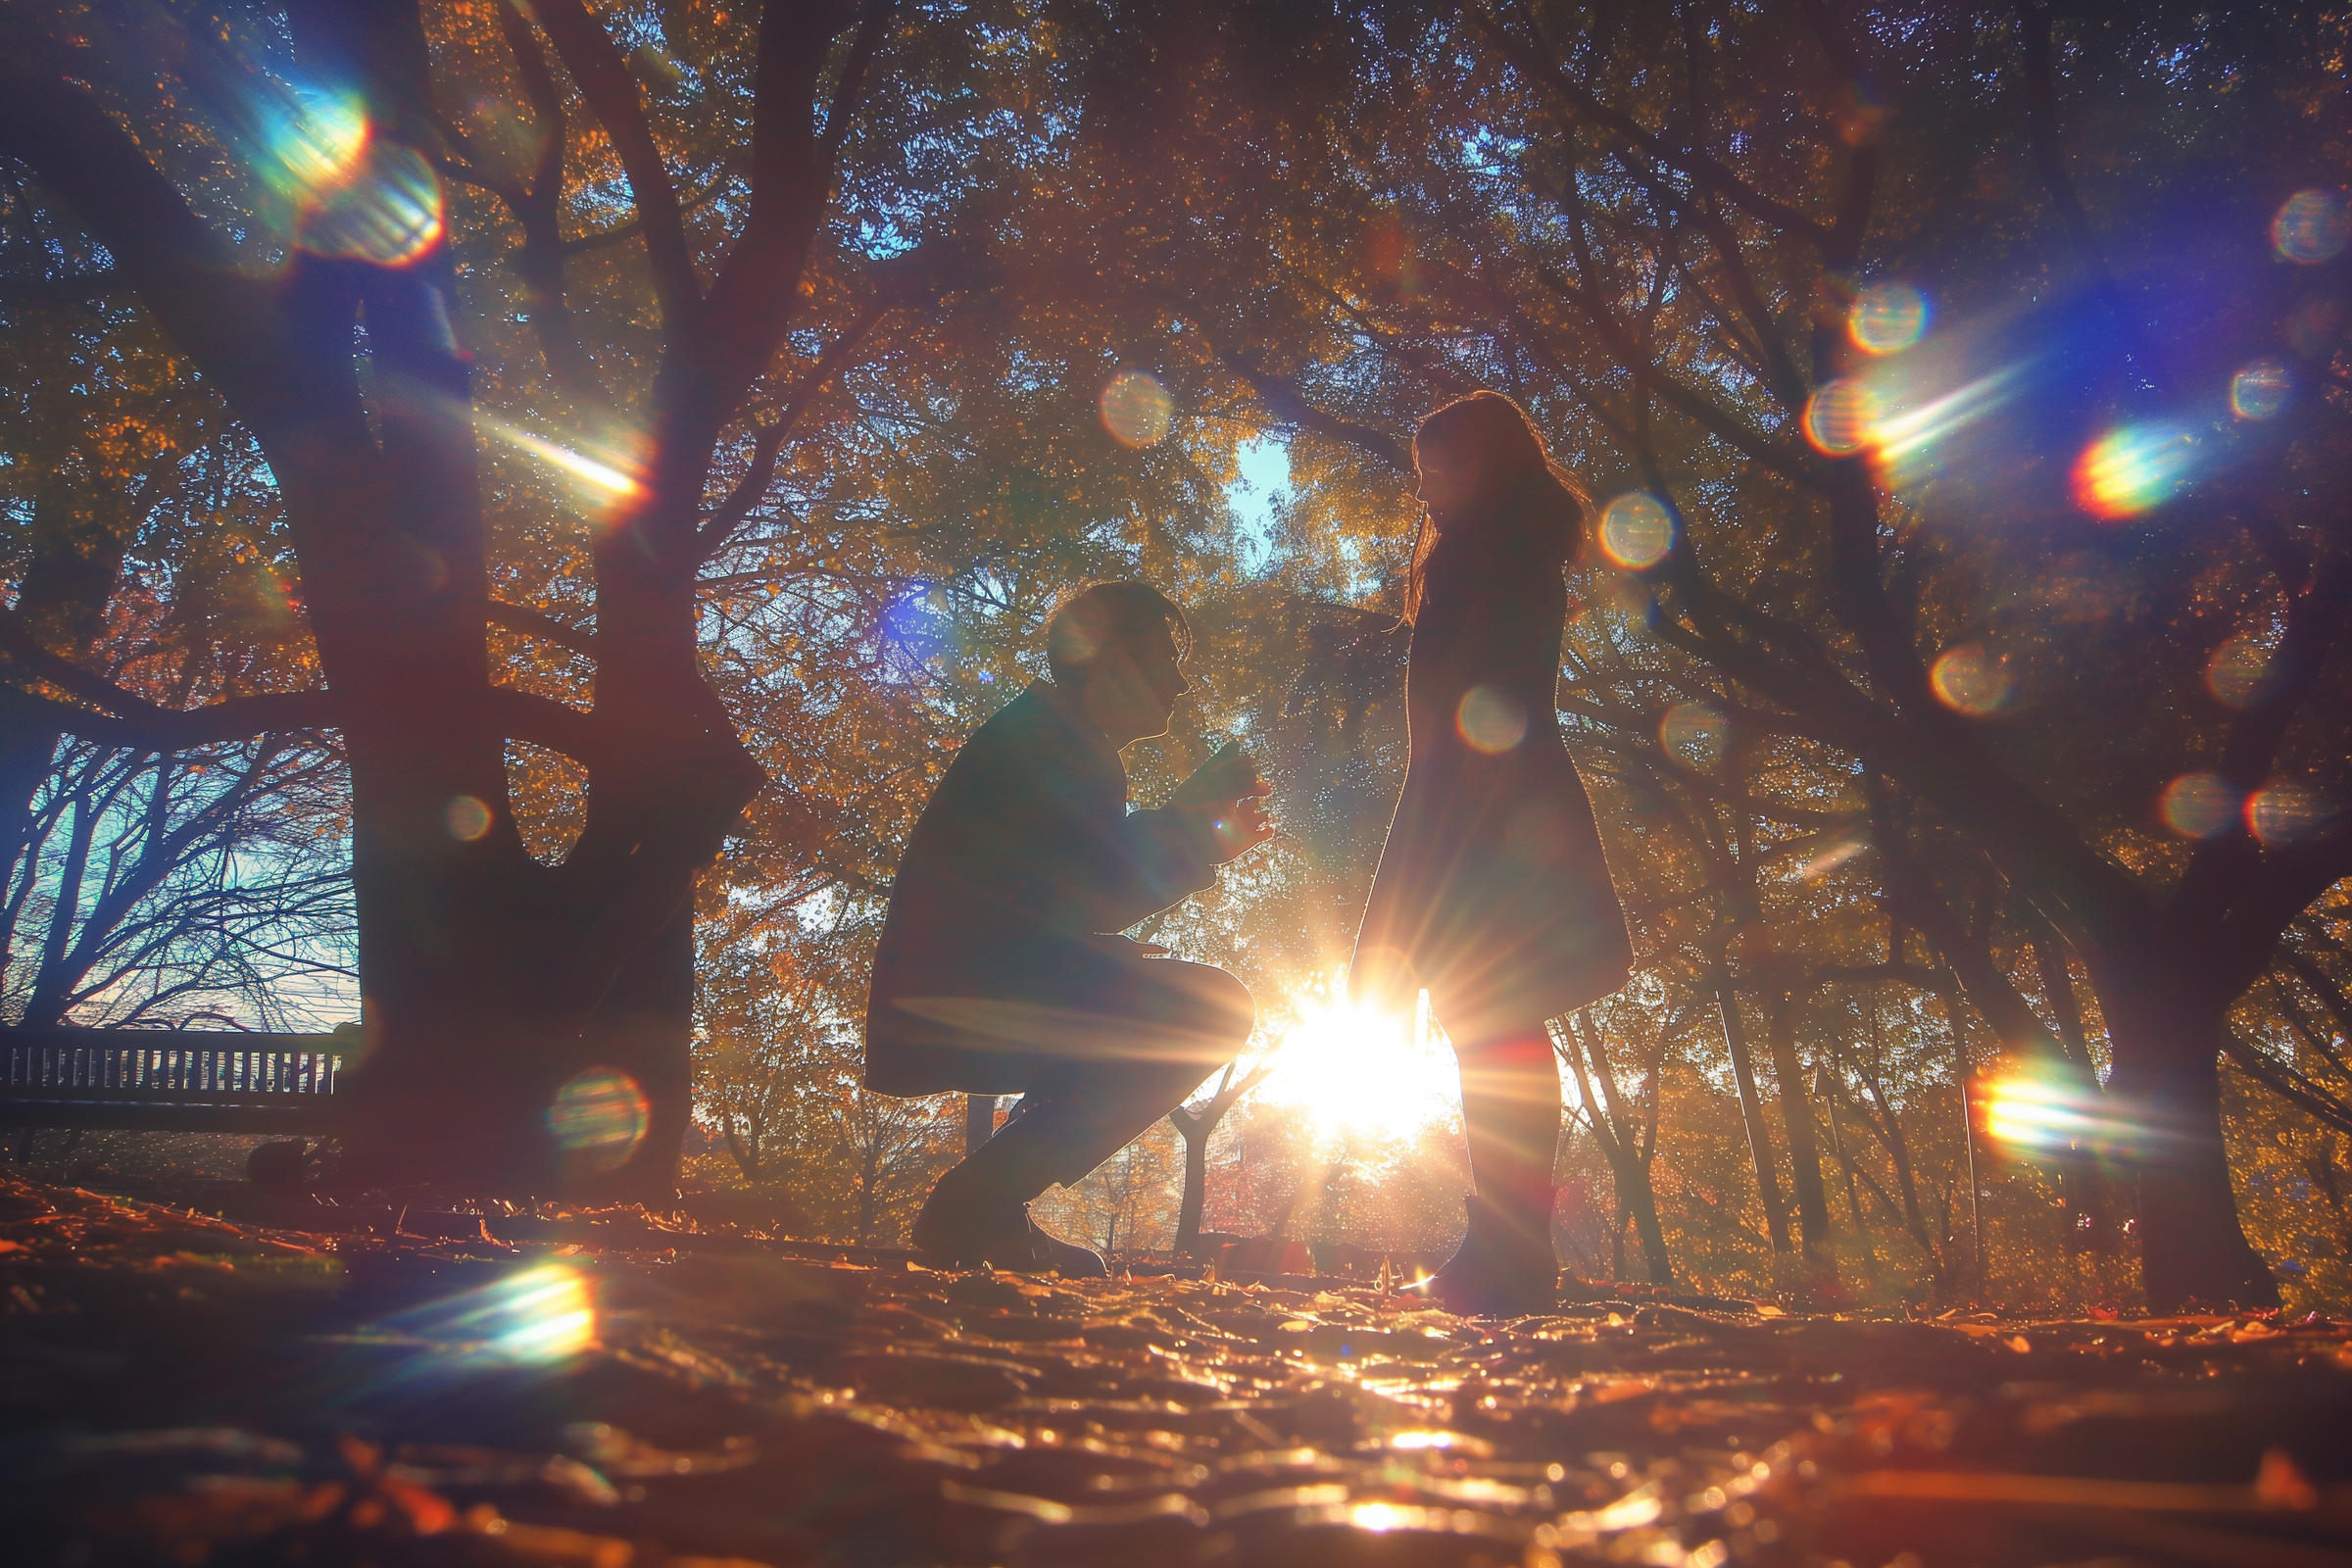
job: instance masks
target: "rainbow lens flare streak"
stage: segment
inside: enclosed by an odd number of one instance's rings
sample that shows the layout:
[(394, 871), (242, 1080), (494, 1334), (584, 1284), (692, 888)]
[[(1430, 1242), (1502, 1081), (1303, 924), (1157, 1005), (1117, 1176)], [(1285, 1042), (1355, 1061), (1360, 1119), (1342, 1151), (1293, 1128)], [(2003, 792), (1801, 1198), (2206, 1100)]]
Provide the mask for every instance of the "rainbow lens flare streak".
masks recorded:
[(639, 495), (644, 487), (634, 475), (612, 463), (580, 453), (485, 415), (476, 414), (476, 423), (482, 432), (583, 481), (612, 500), (625, 500)]
[(601, 1172), (619, 1169), (634, 1153), (650, 1126), (650, 1102), (635, 1078), (616, 1068), (597, 1067), (579, 1073), (560, 1088), (543, 1118), (550, 1138), (561, 1156), (575, 1167)]
[(249, 156), (258, 177), (292, 210), (293, 247), (326, 257), (397, 268), (416, 261), (441, 241), (445, 224), (445, 199), (438, 175), (419, 150), (385, 140), (368, 122), (362, 100), (354, 94), (291, 89), (258, 105), (252, 121), (256, 134)]
[(2077, 463), (2073, 476), (2076, 501), (2085, 511), (2103, 519), (2113, 520), (2137, 515), (2169, 500), (2188, 483), (2197, 458), (2197, 439), (2182, 426), (2163, 422), (2113, 429), (2088, 446)]
[(571, 1267), (551, 1262), (515, 1273), (498, 1282), (390, 1317), (352, 1337), (354, 1343), (411, 1348), (416, 1351), (385, 1383), (441, 1381), (510, 1369), (550, 1365), (582, 1352), (596, 1344), (596, 1319), (593, 1298), (584, 1276)]
[(2023, 367), (1997, 371), (1970, 382), (1915, 408), (1885, 414), (1871, 421), (1865, 441), (1882, 482), (1890, 490), (1913, 487), (1935, 473), (1940, 444), (2002, 407), (2015, 396)]
[(1992, 1081), (1978, 1090), (1986, 1136), (2012, 1148), (2048, 1153), (2072, 1152), (2126, 1159), (2146, 1153), (2158, 1137), (2145, 1120), (2108, 1097), (2039, 1075), (2016, 1074)]
[(308, 93), (295, 95), (289, 103), (264, 109), (259, 118), (267, 158), (259, 170), (266, 181), (280, 194), (300, 201), (318, 191), (349, 179), (366, 152), (370, 131), (359, 99), (346, 94)]

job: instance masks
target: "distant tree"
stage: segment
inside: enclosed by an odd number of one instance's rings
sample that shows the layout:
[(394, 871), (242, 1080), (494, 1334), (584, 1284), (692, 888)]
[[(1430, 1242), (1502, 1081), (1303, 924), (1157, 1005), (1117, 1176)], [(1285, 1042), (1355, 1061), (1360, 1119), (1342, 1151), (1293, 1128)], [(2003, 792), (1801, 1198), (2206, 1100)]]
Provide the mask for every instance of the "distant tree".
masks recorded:
[(830, 1115), (835, 1144), (829, 1153), (849, 1175), (850, 1211), (845, 1232), (859, 1245), (903, 1243), (924, 1197), (943, 1170), (956, 1159), (961, 1105), (946, 1099), (910, 1100), (869, 1093), (851, 1082), (841, 1086)]
[(1198, 1250), (1207, 1185), (1207, 1155), (1210, 1139), (1229, 1110), (1272, 1072), (1274, 1063), (1263, 1057), (1237, 1081), (1238, 1060), (1225, 1066), (1216, 1087), (1206, 1099), (1171, 1108), (1167, 1118), (1182, 1139), (1184, 1150), (1182, 1196), (1173, 1247), (1179, 1256), (1194, 1256)]
[(1630, 1220), (1641, 1242), (1647, 1277), (1652, 1284), (1671, 1286), (1676, 1282), (1649, 1174), (1657, 1153), (1664, 1051), (1662, 1038), (1656, 1042), (1642, 1069), (1638, 1099), (1621, 1086), (1602, 1028), (1594, 1024), (1589, 1008), (1572, 1017), (1554, 1037), (1554, 1050), (1569, 1069), (1577, 1091), (1572, 1114), (1584, 1123), (1606, 1158), (1615, 1184), (1617, 1217), (1611, 1233), (1619, 1238)]

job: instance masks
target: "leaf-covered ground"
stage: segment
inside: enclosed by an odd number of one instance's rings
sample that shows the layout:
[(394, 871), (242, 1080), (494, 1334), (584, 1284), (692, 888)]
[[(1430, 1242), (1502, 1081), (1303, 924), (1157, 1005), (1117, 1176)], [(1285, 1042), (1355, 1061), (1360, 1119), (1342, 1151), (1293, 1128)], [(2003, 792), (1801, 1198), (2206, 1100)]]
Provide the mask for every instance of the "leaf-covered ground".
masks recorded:
[(1302, 1291), (1142, 1277), (1091, 1284), (790, 1260), (742, 1238), (668, 1236), (637, 1219), (552, 1227), (491, 1216), (478, 1235), (439, 1241), (406, 1234), (249, 1226), (70, 1188), (0, 1182), (0, 1535), (12, 1563), (457, 1564), (672, 1568), (723, 1558), (781, 1564), (1474, 1564), (2034, 1565), (2062, 1562), (2352, 1566), (2352, 1345), (2334, 1324), (2229, 1318), (2075, 1322), (1807, 1317), (1606, 1300), (1510, 1322), (1463, 1320), (1374, 1290)]

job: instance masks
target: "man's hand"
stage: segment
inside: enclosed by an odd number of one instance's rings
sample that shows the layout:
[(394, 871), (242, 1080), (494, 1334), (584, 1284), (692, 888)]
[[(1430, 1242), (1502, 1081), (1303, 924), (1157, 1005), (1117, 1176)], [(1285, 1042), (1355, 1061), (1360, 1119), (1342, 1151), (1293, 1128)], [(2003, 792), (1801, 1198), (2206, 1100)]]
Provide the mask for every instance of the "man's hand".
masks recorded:
[(1229, 861), (1272, 836), (1274, 827), (1260, 801), (1271, 793), (1271, 786), (1261, 778), (1252, 760), (1236, 743), (1228, 743), (1177, 787), (1170, 806), (1204, 827), (1216, 846), (1215, 858), (1218, 863)]

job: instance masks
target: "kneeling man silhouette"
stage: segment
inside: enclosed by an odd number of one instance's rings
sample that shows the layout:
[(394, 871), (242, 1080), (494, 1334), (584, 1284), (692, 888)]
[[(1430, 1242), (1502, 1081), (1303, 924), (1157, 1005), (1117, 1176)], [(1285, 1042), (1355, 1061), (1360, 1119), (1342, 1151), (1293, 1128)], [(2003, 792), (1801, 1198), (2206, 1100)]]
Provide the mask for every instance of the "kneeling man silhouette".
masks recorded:
[(966, 741), (918, 820), (901, 861), (874, 965), (867, 1020), (866, 1087), (902, 1097), (951, 1092), (1024, 1096), (1004, 1128), (940, 1179), (913, 1226), (914, 1248), (934, 1263), (1102, 1276), (1107, 1268), (1093, 1250), (1052, 1238), (1028, 1217), (1028, 1203), (1054, 1183), (1073, 1184), (1162, 1117), (1244, 1046), (1255, 1020), (1251, 996), (1234, 976), (1116, 934), (1214, 883), (1217, 868), (1273, 833), (1259, 800), (1269, 791), (1239, 747), (1226, 747), (1180, 785), (1164, 808), (1130, 811), (1122, 749), (1167, 731), (1193, 637), (1184, 611), (1149, 585), (1118, 581), (1092, 586), (1063, 603), (1048, 626), (1049, 678), (1033, 683)]

